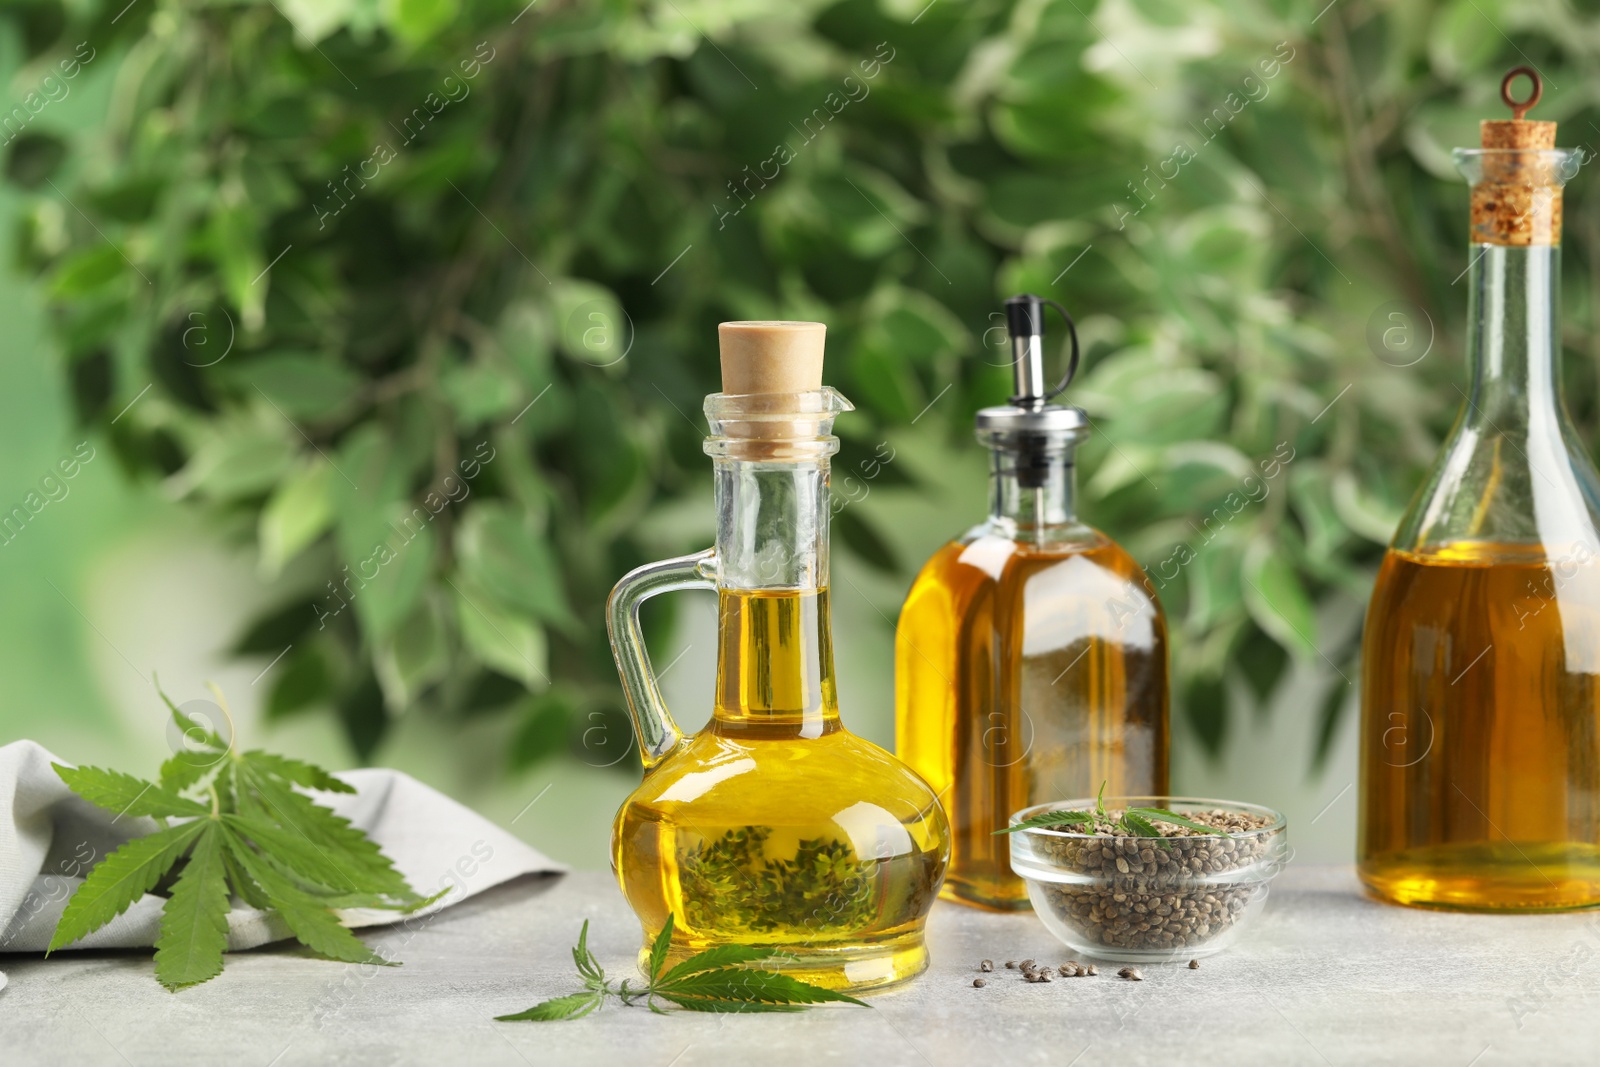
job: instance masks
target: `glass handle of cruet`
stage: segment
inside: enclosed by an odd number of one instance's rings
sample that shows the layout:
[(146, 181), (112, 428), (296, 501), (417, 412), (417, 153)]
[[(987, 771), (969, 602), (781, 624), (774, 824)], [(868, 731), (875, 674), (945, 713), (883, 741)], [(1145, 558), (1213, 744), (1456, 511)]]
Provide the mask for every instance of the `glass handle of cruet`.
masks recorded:
[(639, 608), (645, 600), (663, 593), (688, 589), (716, 588), (717, 565), (713, 548), (694, 554), (644, 565), (626, 574), (611, 591), (607, 606), (608, 634), (646, 771), (652, 768), (679, 745), (683, 737), (664, 704), (639, 623)]

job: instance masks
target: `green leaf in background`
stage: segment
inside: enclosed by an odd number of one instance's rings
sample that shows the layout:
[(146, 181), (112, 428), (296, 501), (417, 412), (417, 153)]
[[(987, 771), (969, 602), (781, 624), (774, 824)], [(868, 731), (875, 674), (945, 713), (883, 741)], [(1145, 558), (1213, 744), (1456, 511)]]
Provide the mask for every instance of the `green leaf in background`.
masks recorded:
[(35, 189), (42, 185), (56, 173), (67, 154), (67, 147), (61, 139), (51, 134), (28, 131), (15, 138), (5, 162), (5, 177), (11, 182), (26, 189)]
[(224, 364), (239, 377), (266, 396), (275, 407), (291, 418), (315, 422), (328, 419), (345, 410), (356, 399), (363, 379), (353, 371), (326, 357), (311, 353), (283, 352), (254, 357), (246, 361)]
[(336, 475), (331, 464), (319, 456), (307, 461), (300, 470), (279, 484), (261, 513), (258, 528), (261, 568), (268, 577), (275, 577), (281, 573), (285, 565), (330, 528), (333, 519), (332, 482)]
[[(387, 637), (422, 601), (435, 567), (437, 539), (432, 524), (408, 532), (391, 532), (390, 536), (376, 541), (347, 565), (358, 580), (353, 596), (353, 603), (366, 631), (379, 638)], [(399, 531), (399, 526), (391, 525), (389, 531)]]
[(456, 618), (466, 644), (482, 662), (536, 690), (549, 682), (545, 632), (523, 615), (506, 610), (480, 592), (457, 587)]
[(839, 509), (833, 519), (833, 530), (850, 549), (866, 562), (877, 569), (891, 574), (898, 573), (900, 569), (899, 559), (883, 536), (856, 509), (847, 506)]
[(270, 283), (263, 284), (266, 260), (260, 248), (260, 217), (257, 213), (257, 206), (246, 199), (241, 183), (236, 180), (224, 180), (211, 214), (205, 240), (218, 273), (223, 290), (240, 312), (240, 325), (250, 333), (258, 331), (263, 323), (265, 297)]
[(475, 426), (516, 413), (522, 394), (517, 383), (506, 370), (491, 365), (473, 364), (453, 367), (440, 381), (440, 389), (452, 406), (461, 426)]
[(51, 293), (58, 298), (70, 299), (88, 296), (115, 281), (125, 284), (129, 275), (128, 262), (121, 249), (109, 244), (103, 244), (77, 252), (67, 259), (54, 271), (50, 284)]
[(1256, 627), (1249, 626), (1235, 653), (1235, 661), (1260, 704), (1265, 705), (1272, 695), (1289, 664), (1289, 656), (1283, 646)]
[(550, 690), (531, 699), (525, 716), (517, 728), (508, 753), (510, 765), (517, 768), (525, 767), (564, 751), (571, 725), (576, 720), (577, 710), (565, 695), (555, 690)]
[(286, 427), (255, 426), (221, 431), (209, 436), (195, 451), (188, 465), (174, 477), (175, 487), (182, 493), (192, 492), (217, 502), (230, 502), (264, 494), (275, 487), (295, 465), (298, 450), (285, 434), (294, 432)]
[(316, 645), (307, 645), (290, 652), (280, 664), (268, 697), (265, 715), (269, 721), (278, 720), (320, 702), (332, 702), (335, 685), (334, 675), (326, 653)]
[(365, 0), (275, 0), (303, 40), (315, 44), (346, 24), (366, 5)]
[(1317, 652), (1317, 625), (1312, 604), (1294, 568), (1280, 550), (1267, 541), (1259, 539), (1247, 548), (1243, 564), (1244, 600), (1252, 618), (1261, 629), (1290, 651), (1315, 656)]
[(511, 510), (494, 504), (477, 507), (461, 531), (462, 566), (468, 578), (508, 608), (518, 609), (543, 622), (569, 628), (577, 625), (568, 604), (558, 560), (545, 539), (532, 531)]
[[(338, 453), (331, 460), (336, 476), (332, 481), (337, 544), (342, 565), (358, 565), (378, 554), (377, 549), (396, 535), (390, 524), (402, 513), (402, 502), (407, 500), (407, 471), (396, 442), (384, 427), (369, 424), (357, 430), (340, 443)], [(426, 509), (418, 523), (426, 527), (431, 511)]]
[(584, 279), (564, 278), (553, 284), (549, 306), (551, 320), (555, 327), (557, 341), (563, 354), (576, 363), (600, 369), (610, 368), (623, 369), (623, 361), (631, 349), (633, 325), (615, 295), (606, 287)]
[(1402, 515), (1402, 508), (1392, 503), (1386, 503), (1362, 487), (1354, 472), (1346, 470), (1337, 473), (1333, 480), (1333, 502), (1336, 513), (1349, 529), (1376, 544), (1387, 545), (1391, 539)]
[(915, 290), (897, 288), (881, 290), (869, 304), (867, 314), (873, 316), (861, 342), (864, 348), (881, 353), (884, 358), (898, 365), (934, 365), (943, 357), (970, 353), (974, 343), (960, 319), (930, 296)]
[(450, 652), (447, 642), (447, 625), (438, 609), (430, 602), (422, 600), (394, 630), (377, 654), (376, 665), (380, 682), (391, 705), (408, 706), (416, 702), (427, 688), (445, 678), (451, 665)]
[(381, 8), (386, 22), (398, 32), (401, 37), (414, 44), (424, 43), (439, 30), (449, 24), (456, 16), (459, 9), (460, 0), (382, 0)]
[(1435, 67), (1445, 76), (1458, 78), (1465, 73), (1482, 67), (1491, 62), (1502, 45), (1498, 5), (1491, 0), (1456, 0), (1443, 6), (1441, 14), (1434, 23), (1428, 43), (1428, 53)]
[(1313, 462), (1298, 464), (1291, 474), (1289, 487), (1294, 509), (1306, 534), (1306, 549), (1308, 557), (1315, 560), (1338, 558), (1340, 548), (1350, 532), (1339, 516), (1333, 500), (1331, 481), (1324, 465)]
[(1220, 752), (1227, 736), (1229, 704), (1224, 681), (1215, 675), (1200, 674), (1183, 686), (1181, 703), (1188, 725), (1207, 753), (1214, 757)]
[(1237, 610), (1243, 605), (1240, 566), (1242, 551), (1220, 537), (1217, 541), (1193, 549), (1194, 555), (1188, 566), (1178, 571), (1181, 558), (1167, 557), (1156, 574), (1164, 578), (1175, 571), (1185, 575), (1189, 597), (1189, 611), (1186, 623), (1196, 631), (1204, 631), (1231, 617), (1237, 617)]

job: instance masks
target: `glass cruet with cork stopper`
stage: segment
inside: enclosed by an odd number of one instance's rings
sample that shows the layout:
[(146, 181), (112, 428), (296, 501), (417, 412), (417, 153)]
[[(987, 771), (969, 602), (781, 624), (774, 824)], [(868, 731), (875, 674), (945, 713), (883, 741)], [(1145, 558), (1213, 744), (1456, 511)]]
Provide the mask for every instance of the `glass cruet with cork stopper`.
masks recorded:
[[(1524, 119), (1542, 91), (1538, 73), (1524, 66), (1507, 75), (1500, 90), (1514, 117), (1481, 122), (1481, 148), (1455, 150), (1456, 161), (1471, 185), (1467, 365), (1472, 387), (1434, 465), (1398, 527), (1376, 579), (1363, 638), (1359, 875), (1380, 898), (1404, 904), (1475, 910), (1551, 910), (1600, 905), (1600, 480), (1568, 417), (1561, 391), (1559, 293), (1563, 185), (1579, 169), (1582, 151), (1555, 149), (1556, 123)], [(1519, 104), (1510, 91), (1519, 74), (1532, 80), (1532, 94)]]
[[(1071, 317), (1056, 303), (1034, 296), (1018, 296), (1005, 301), (1015, 390), (1009, 404), (982, 409), (976, 417), (977, 438), (991, 451), (989, 514), (984, 521), (937, 551), (917, 576), (901, 612), (896, 637), (897, 753), (938, 789), (952, 826), (952, 856), (943, 896), (997, 911), (1028, 908), (1027, 888), (1010, 870), (1008, 839), (995, 834), (1017, 809), (1052, 800), (1095, 795), (1104, 782), (1108, 795), (1161, 795), (1168, 789), (1168, 659), (1165, 617), (1152, 584), (1132, 557), (1106, 535), (1078, 520), (1074, 510), (1075, 451), (1089, 431), (1084, 411), (1051, 402), (1069, 385), (1078, 365), (1078, 343)], [(1071, 346), (1068, 370), (1059, 385), (1046, 391), (1043, 352), (1043, 307), (1052, 305), (1067, 322)]]
[[(638, 568), (619, 581), (608, 603), (608, 629), (645, 767), (644, 781), (623, 803), (613, 826), (613, 867), (644, 929), (642, 959), (671, 914), (674, 923), (670, 960), (730, 943), (778, 949), (785, 957), (771, 965), (813, 984), (851, 992), (886, 988), (914, 977), (928, 965), (923, 926), (949, 859), (949, 825), (932, 789), (896, 757), (844, 729), (837, 708), (829, 604), (829, 458), (839, 448), (831, 424), (852, 405), (822, 381), (824, 325), (805, 322), (730, 322), (719, 325), (723, 392), (706, 398), (707, 452), (714, 460), (717, 538), (711, 550)], [(713, 715), (703, 730), (685, 738), (662, 703), (637, 620), (641, 602), (659, 592), (714, 587), (719, 595), (719, 638)]]

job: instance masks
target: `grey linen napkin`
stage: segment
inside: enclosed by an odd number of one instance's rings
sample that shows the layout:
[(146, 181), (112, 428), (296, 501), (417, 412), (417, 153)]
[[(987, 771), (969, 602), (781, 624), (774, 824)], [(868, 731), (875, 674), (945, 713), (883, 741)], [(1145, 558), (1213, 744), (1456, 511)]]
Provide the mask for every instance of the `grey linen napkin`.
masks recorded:
[[(50, 766), (57, 761), (42, 745), (20, 740), (0, 749), (0, 953), (44, 951), (68, 899), (93, 864), (125, 841), (157, 829), (153, 820), (142, 817), (117, 817), (76, 797)], [(367, 768), (337, 775), (357, 790), (355, 794), (318, 794), (317, 798), (374, 839), (416, 890), (425, 895), (448, 889), (446, 896), (409, 916), (377, 909), (346, 909), (339, 913), (348, 927), (386, 924), (431, 913), (524, 873), (564, 873), (567, 869), (481, 816), (400, 771)], [(164, 898), (147, 894), (111, 923), (68, 947), (75, 949), (133, 948), (154, 945)], [(247, 949), (291, 936), (280, 918), (236, 900), (228, 917), (230, 950)]]

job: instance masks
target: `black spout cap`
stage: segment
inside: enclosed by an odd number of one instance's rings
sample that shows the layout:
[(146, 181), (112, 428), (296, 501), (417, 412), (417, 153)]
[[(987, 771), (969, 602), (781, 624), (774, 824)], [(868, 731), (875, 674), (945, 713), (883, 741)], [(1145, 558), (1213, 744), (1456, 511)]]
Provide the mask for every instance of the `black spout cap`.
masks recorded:
[(1012, 338), (1042, 336), (1044, 332), (1043, 311), (1044, 298), (1029, 294), (1023, 294), (1009, 298), (1004, 301), (1008, 333)]

